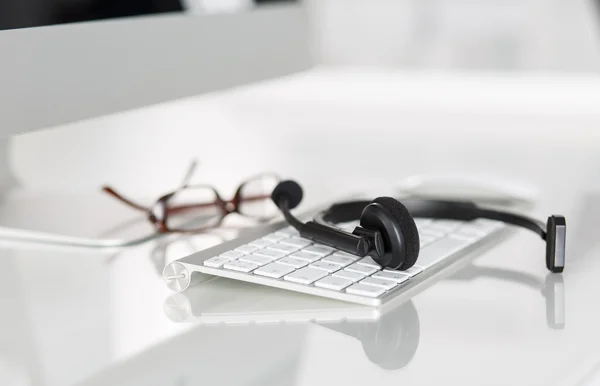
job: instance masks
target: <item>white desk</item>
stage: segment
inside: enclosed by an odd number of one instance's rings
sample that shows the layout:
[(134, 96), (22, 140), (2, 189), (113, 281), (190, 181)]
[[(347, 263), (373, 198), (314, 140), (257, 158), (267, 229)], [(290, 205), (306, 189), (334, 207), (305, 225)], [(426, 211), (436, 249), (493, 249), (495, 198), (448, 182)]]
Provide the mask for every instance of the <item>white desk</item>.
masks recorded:
[[(525, 230), (414, 296), (410, 302), (379, 320), (351, 323), (338, 320), (276, 324), (200, 325), (173, 322), (165, 313), (165, 303), (171, 295), (158, 275), (163, 257), (158, 240), (125, 250), (115, 258), (113, 253), (89, 250), (37, 249), (0, 243), (0, 384), (13, 386), (132, 385), (272, 385), (458, 384), (587, 385), (600, 380), (600, 313), (596, 298), (600, 290), (600, 245), (596, 230), (600, 228), (600, 196), (583, 176), (593, 176), (595, 164), (590, 163), (586, 169), (565, 168), (557, 189), (547, 189), (550, 173), (536, 175), (544, 188), (541, 204), (536, 213), (561, 212), (569, 221), (567, 267), (563, 275), (565, 328), (548, 325), (549, 289), (561, 283), (548, 277), (543, 262), (544, 244)], [(578, 160), (578, 148), (591, 152), (597, 145), (583, 137), (571, 137), (566, 143), (556, 135), (574, 117), (565, 115), (541, 121), (552, 128), (537, 146), (532, 145), (536, 135), (521, 128), (535, 120), (531, 114), (515, 116), (509, 129), (524, 136), (524, 141), (514, 141), (518, 155), (530, 149), (534, 158), (561, 144), (570, 149), (563, 157), (574, 165), (585, 165), (588, 159)], [(364, 169), (353, 170), (359, 177), (351, 183), (375, 182), (382, 186), (389, 181), (389, 173), (416, 154), (415, 146), (430, 143), (432, 133), (449, 140), (451, 134), (427, 125), (433, 116), (428, 112), (414, 122), (419, 129), (431, 127), (419, 136), (414, 130), (405, 143), (399, 139), (403, 132), (388, 127), (396, 119), (388, 112), (383, 120), (373, 119), (373, 130), (379, 135), (397, 133), (385, 145), (406, 149), (395, 155), (398, 162), (368, 176)], [(320, 120), (320, 126), (311, 126), (318, 135), (339, 109), (322, 101), (329, 109), (319, 117), (302, 117), (302, 109), (286, 112), (299, 119), (275, 136), (274, 143)], [(190, 247), (184, 239), (164, 247), (166, 262), (220, 241), (215, 235), (194, 236)], [(309, 179), (310, 164), (297, 158), (301, 147), (291, 146), (288, 159), (284, 148), (278, 151), (286, 171)], [(340, 194), (350, 183), (334, 185), (337, 190), (322, 186), (321, 176), (311, 176), (309, 196)], [(476, 152), (474, 143), (453, 150), (457, 156), (452, 168), (461, 169)], [(518, 170), (512, 158), (503, 171), (525, 178), (543, 169), (536, 163)], [(477, 122), (485, 120), (470, 113), (459, 116), (451, 127), (467, 122), (464, 133), (476, 134)], [(368, 113), (349, 111), (346, 129), (357, 135)], [(432, 170), (449, 153), (443, 152), (436, 158), (432, 151), (415, 166), (420, 171)], [(590, 106), (580, 114), (579, 127), (596, 124), (598, 117)], [(339, 165), (330, 165), (321, 173), (342, 172), (333, 180), (343, 182), (353, 173)], [(242, 115), (255, 127), (267, 119), (246, 109)], [(346, 142), (352, 150), (360, 146), (362, 135)], [(270, 122), (278, 126), (285, 114), (280, 111)], [(491, 155), (484, 157), (488, 166), (498, 168)], [(316, 150), (314, 163), (328, 158)], [(400, 116), (416, 118), (419, 108)], [(297, 140), (310, 142), (310, 130)], [(207, 178), (219, 172), (209, 164)], [(449, 122), (448, 114), (434, 122)], [(398, 179), (411, 171), (399, 170)], [(261, 153), (265, 162), (271, 162), (267, 153)], [(381, 154), (389, 162), (395, 157)], [(483, 148), (493, 151), (493, 144)]]
[[(600, 247), (594, 230), (599, 227), (600, 195), (576, 198), (576, 209), (566, 214), (570, 227), (567, 269), (561, 278), (548, 277), (543, 263), (544, 245), (524, 230), (447, 278), (420, 292), (404, 305), (379, 320), (307, 322), (275, 324), (205, 325), (173, 322), (163, 306), (171, 294), (163, 284), (156, 269), (162, 264), (154, 241), (123, 252), (116, 258), (106, 253), (61, 250), (45, 251), (3, 246), (0, 285), (2, 319), (0, 333), (0, 373), (3, 385), (179, 385), (190, 384), (297, 385), (334, 384), (360, 385), (375, 381), (380, 385), (453, 383), (467, 385), (495, 384), (552, 385), (580, 384), (590, 373), (597, 382), (600, 359), (600, 334), (596, 333), (600, 318), (596, 298), (600, 290)], [(559, 280), (564, 280), (564, 329), (552, 325), (551, 287)], [(186, 244), (180, 240), (166, 248), (167, 260), (188, 253)], [(198, 248), (219, 242), (216, 236), (195, 236), (192, 241)], [(251, 310), (240, 304), (239, 316)], [(203, 311), (192, 302), (193, 312)], [(326, 308), (315, 299), (315, 307)]]

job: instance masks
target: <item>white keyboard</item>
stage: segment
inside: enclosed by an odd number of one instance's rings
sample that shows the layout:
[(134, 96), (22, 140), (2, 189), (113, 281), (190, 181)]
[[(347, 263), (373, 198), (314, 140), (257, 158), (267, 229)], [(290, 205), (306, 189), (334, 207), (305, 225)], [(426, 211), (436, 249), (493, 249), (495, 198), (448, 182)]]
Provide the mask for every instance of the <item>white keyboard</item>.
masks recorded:
[[(166, 283), (172, 289), (180, 291), (192, 284), (192, 273), (196, 271), (211, 275), (223, 277), (366, 305), (379, 305), (393, 298), (407, 288), (451, 260), (465, 254), (476, 246), (493, 239), (494, 235), (504, 227), (502, 223), (489, 220), (477, 220), (470, 222), (443, 220), (415, 219), (419, 232), (421, 248), (416, 264), (406, 271), (399, 271), (383, 269), (369, 257), (362, 258), (300, 237), (297, 231), (290, 226), (277, 228), (260, 237), (253, 238), (239, 245), (232, 241), (235, 245), (224, 250), (215, 247), (169, 264), (162, 275)], [(338, 224), (341, 229), (352, 230), (359, 222)]]

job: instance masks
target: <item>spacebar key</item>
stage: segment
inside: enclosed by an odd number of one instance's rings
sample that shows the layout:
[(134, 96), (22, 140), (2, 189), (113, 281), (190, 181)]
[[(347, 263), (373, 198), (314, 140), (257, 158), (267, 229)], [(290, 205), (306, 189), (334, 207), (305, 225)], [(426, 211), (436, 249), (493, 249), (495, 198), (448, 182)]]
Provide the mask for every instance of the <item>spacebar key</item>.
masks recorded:
[(428, 245), (420, 251), (418, 258), (415, 265), (425, 269), (429, 268), (444, 259), (449, 257), (453, 254), (472, 243), (473, 241), (446, 237)]

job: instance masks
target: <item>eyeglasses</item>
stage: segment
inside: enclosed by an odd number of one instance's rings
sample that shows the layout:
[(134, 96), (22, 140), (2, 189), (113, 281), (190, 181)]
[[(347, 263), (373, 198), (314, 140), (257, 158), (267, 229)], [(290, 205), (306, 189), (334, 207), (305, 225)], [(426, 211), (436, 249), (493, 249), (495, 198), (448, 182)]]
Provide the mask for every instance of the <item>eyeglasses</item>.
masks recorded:
[(228, 214), (235, 213), (261, 221), (265, 221), (274, 217), (278, 212), (277, 208), (271, 200), (271, 193), (280, 180), (275, 174), (268, 173), (259, 175), (249, 179), (240, 184), (231, 200), (224, 200), (213, 186), (207, 185), (187, 185), (196, 167), (195, 160), (189, 167), (181, 184), (176, 190), (162, 196), (150, 207), (138, 204), (122, 195), (110, 186), (104, 186), (102, 190), (130, 207), (148, 213), (148, 219), (160, 233), (179, 232), (200, 232), (218, 226)]

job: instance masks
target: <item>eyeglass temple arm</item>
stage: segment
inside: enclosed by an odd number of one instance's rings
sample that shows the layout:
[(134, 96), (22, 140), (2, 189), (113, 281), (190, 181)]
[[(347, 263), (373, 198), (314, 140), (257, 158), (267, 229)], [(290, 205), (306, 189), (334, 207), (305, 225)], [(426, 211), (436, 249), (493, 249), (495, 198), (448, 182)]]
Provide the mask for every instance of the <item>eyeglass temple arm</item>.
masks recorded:
[(180, 190), (184, 188), (188, 185), (191, 178), (195, 172), (198, 163), (196, 159), (193, 159), (187, 169), (183, 179), (180, 184), (177, 190)]
[[(112, 188), (108, 186), (101, 187), (105, 193), (109, 194), (123, 203), (131, 207), (141, 211), (148, 211), (149, 208), (135, 203), (117, 192)], [(168, 213), (177, 213), (188, 210), (193, 209), (213, 206), (217, 204), (213, 202), (214, 203), (207, 203), (187, 205), (178, 206), (168, 209)], [(270, 198), (270, 195), (260, 195), (262, 196), (246, 197), (241, 199), (241, 201), (254, 201), (263, 199)]]
[(115, 191), (115, 190), (108, 186), (103, 186), (101, 190), (110, 195), (125, 204), (135, 209), (142, 211), (147, 211), (150, 209), (149, 208), (138, 204), (128, 199)]

